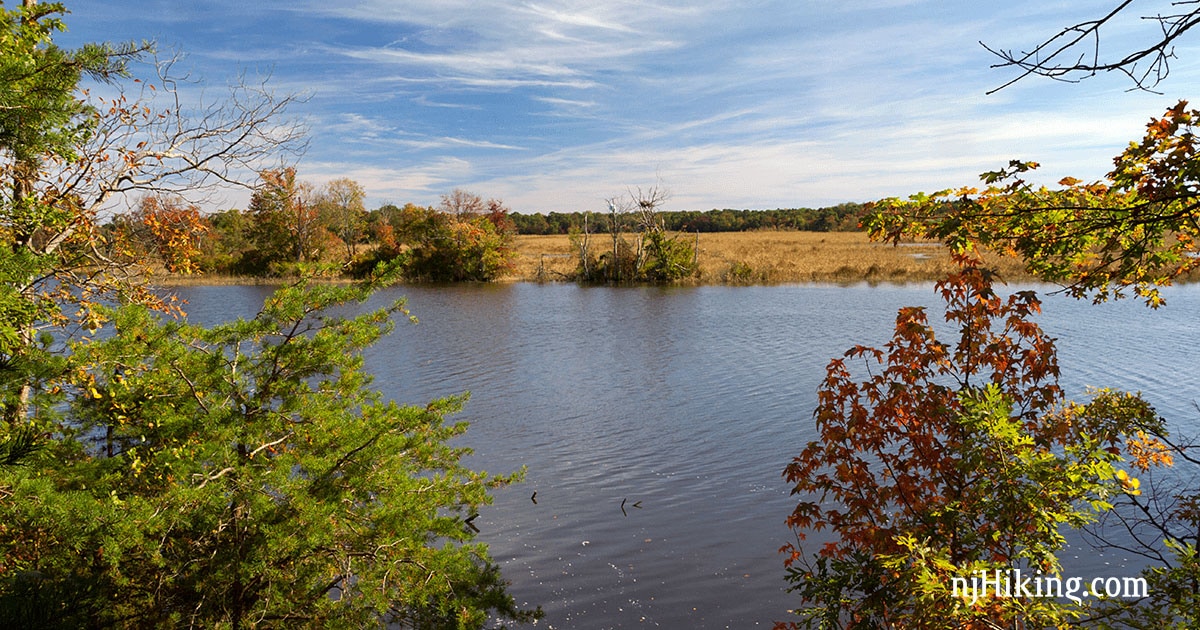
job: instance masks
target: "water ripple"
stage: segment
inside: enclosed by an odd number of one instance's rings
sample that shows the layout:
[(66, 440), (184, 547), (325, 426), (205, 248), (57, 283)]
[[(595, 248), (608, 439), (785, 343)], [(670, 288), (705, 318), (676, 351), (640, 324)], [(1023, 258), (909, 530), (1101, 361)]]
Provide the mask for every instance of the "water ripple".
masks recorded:
[[(473, 397), (462, 415), (472, 426), (461, 442), (476, 449), (468, 464), (499, 473), (528, 465), (527, 483), (497, 492), (496, 502), (475, 521), (503, 567), (517, 600), (545, 607), (549, 627), (594, 628), (645, 626), (712, 628), (769, 625), (796, 602), (784, 592), (783, 569), (775, 550), (790, 538), (782, 520), (794, 505), (779, 474), (786, 462), (815, 436), (812, 412), (827, 363), (856, 343), (881, 346), (889, 339), (898, 306), (938, 303), (930, 285), (865, 287), (806, 286), (660, 289), (517, 284), (500, 286), (410, 287), (389, 291), (380, 301), (406, 295), (421, 324), (403, 326), (367, 353), (367, 365), (385, 395), (413, 403), (470, 390)], [(1181, 428), (1200, 428), (1200, 415), (1190, 406), (1200, 391), (1198, 357), (1200, 286), (1169, 290), (1167, 307), (1153, 313), (1133, 302), (1097, 306), (1049, 297), (1040, 324), (1059, 341), (1064, 386), (1075, 397), (1094, 384), (1142, 391), (1170, 419), (1183, 419)], [(186, 288), (197, 317), (219, 318), (238, 308), (253, 316), (261, 288)]]

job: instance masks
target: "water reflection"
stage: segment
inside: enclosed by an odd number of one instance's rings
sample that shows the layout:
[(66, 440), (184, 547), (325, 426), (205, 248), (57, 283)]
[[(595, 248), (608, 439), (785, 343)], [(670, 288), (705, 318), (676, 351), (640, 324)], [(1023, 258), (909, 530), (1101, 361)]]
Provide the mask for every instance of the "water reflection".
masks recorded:
[[(897, 307), (930, 304), (930, 321), (941, 321), (931, 285), (624, 288), (518, 284), (451, 287), (404, 287), (383, 292), (378, 304), (405, 295), (419, 325), (397, 324), (397, 331), (368, 352), (366, 365), (387, 397), (414, 403), (469, 390), (473, 395), (462, 417), (472, 424), (463, 442), (476, 450), (469, 464), (497, 473), (528, 466), (527, 483), (498, 493), (497, 501), (473, 522), (504, 568), (519, 602), (545, 607), (551, 628), (601, 628), (649, 625), (699, 628), (769, 626), (796, 603), (786, 593), (778, 547), (790, 538), (782, 520), (794, 505), (780, 476), (784, 464), (815, 435), (811, 416), (826, 363), (856, 343), (880, 346), (889, 339)], [(1133, 302), (1097, 306), (1051, 297), (1040, 323), (1059, 340), (1064, 387), (1074, 396), (1093, 384), (1144, 391), (1166, 417), (1198, 425), (1192, 402), (1200, 388), (1200, 375), (1179, 367), (1200, 363), (1195, 341), (1200, 287), (1168, 290), (1168, 307), (1153, 313)], [(195, 319), (211, 321), (256, 313), (268, 289), (261, 287), (193, 287), (181, 290)], [(1084, 554), (1079, 566), (1122, 559)]]

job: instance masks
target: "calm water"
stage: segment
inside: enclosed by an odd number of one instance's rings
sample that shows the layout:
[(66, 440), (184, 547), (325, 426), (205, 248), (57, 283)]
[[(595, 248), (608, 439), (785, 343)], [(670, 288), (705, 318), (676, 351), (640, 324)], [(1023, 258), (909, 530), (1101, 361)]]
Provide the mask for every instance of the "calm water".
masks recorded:
[[(794, 505), (780, 476), (784, 464), (814, 436), (815, 393), (829, 359), (857, 343), (881, 345), (888, 339), (898, 306), (939, 304), (931, 285), (654, 288), (590, 288), (571, 285), (519, 285), (397, 288), (380, 298), (406, 297), (420, 324), (402, 325), (367, 354), (368, 367), (377, 377), (376, 386), (398, 401), (416, 403), (469, 390), (473, 396), (462, 417), (472, 424), (463, 442), (476, 450), (469, 464), (496, 473), (528, 466), (527, 482), (498, 492), (495, 503), (475, 521), (521, 603), (546, 609), (543, 625), (554, 628), (724, 628), (769, 627), (796, 602), (785, 591), (779, 547), (790, 539), (783, 521)], [(1058, 339), (1065, 388), (1075, 396), (1091, 385), (1144, 391), (1164, 416), (1187, 427), (1200, 426), (1193, 401), (1199, 398), (1200, 286), (1169, 290), (1167, 307), (1153, 313), (1133, 301), (1097, 306), (1049, 296), (1040, 324)], [(181, 290), (193, 319), (208, 322), (255, 313), (269, 290), (262, 287), (191, 287)], [(1078, 571), (1123, 565), (1123, 558), (1085, 552)], [(1134, 575), (1136, 570), (1112, 570), (1099, 574)]]

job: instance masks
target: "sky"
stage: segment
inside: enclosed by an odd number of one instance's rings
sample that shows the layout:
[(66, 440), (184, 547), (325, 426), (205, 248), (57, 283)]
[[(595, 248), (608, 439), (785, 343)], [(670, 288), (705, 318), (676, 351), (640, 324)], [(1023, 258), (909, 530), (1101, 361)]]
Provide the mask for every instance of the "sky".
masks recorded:
[[(1003, 2), (886, 0), (631, 1), (613, 0), (236, 0), (67, 0), (65, 46), (98, 41), (156, 40), (161, 55), (182, 54), (178, 67), (209, 97), (240, 77), (268, 78), (272, 91), (302, 97), (287, 114), (308, 128), (309, 145), (296, 164), (300, 178), (318, 184), (347, 176), (364, 187), (369, 209), (386, 203), (431, 205), (456, 187), (502, 201), (518, 213), (604, 210), (606, 198), (657, 185), (671, 193), (664, 210), (753, 209), (816, 207), (978, 184), (980, 174), (1021, 158), (1041, 163), (1035, 179), (1050, 184), (1065, 176), (1096, 180), (1110, 170), (1112, 158), (1141, 135), (1148, 120), (1194, 92), (1200, 78), (1200, 39), (1180, 42), (1168, 79), (1154, 93), (1131, 91), (1128, 79), (1110, 74), (1071, 84), (1032, 76), (989, 95), (1016, 75), (979, 44), (1023, 51), (1071, 24), (1101, 16), (1118, 4), (1115, 0), (1007, 0)], [(1101, 42), (1102, 52), (1153, 37), (1153, 23), (1131, 19), (1115, 25)], [(1143, 16), (1171, 8), (1162, 0), (1138, 0), (1132, 10)]]

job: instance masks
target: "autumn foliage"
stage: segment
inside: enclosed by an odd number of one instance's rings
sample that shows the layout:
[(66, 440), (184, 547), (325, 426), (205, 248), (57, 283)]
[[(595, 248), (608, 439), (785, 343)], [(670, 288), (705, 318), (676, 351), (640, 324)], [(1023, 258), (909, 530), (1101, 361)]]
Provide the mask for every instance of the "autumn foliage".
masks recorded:
[(115, 222), (112, 231), (111, 246), (126, 258), (143, 262), (156, 261), (171, 273), (192, 274), (200, 271), (198, 262), (202, 253), (201, 246), (204, 238), (210, 230), (209, 224), (196, 204), (186, 204), (181, 198), (164, 195), (150, 195), (142, 198), (137, 209), (130, 215)]
[[(1023, 566), (1050, 574), (1061, 570), (1055, 553), (1065, 544), (1059, 527), (1084, 525), (1121, 493), (1136, 491), (1136, 480), (1119, 468), (1126, 436), (1145, 436), (1161, 427), (1152, 408), (1136, 396), (1100, 390), (1087, 405), (1064, 404), (1053, 340), (1031, 320), (1039, 311), (1039, 301), (1031, 291), (1002, 297), (993, 290), (992, 278), (971, 259), (960, 257), (962, 271), (937, 284), (954, 338), (943, 342), (922, 307), (900, 309), (893, 337), (883, 349), (857, 346), (829, 364), (815, 413), (819, 433), (786, 468), (785, 477), (800, 500), (788, 521), (798, 540), (783, 547), (790, 581), (802, 600), (801, 620), (780, 627), (861, 628), (888, 627), (1042, 627), (1070, 621), (1079, 612), (1052, 599), (982, 599), (973, 604), (950, 593), (952, 578), (986, 570)], [(803, 544), (814, 531), (833, 538), (814, 553)], [(1162, 457), (1163, 445), (1151, 439), (1140, 443), (1145, 457)]]
[[(983, 174), (984, 188), (967, 187), (879, 202), (864, 223), (873, 237), (895, 242), (909, 236), (939, 239), (953, 252), (970, 253), (985, 249), (1013, 255), (1038, 277), (1064, 286), (1070, 295), (1100, 302), (1133, 294), (1155, 309), (1166, 303), (1159, 288), (1200, 276), (1200, 143), (1196, 135), (1200, 112), (1181, 100), (1147, 124), (1145, 134), (1113, 159), (1113, 168), (1102, 180), (1088, 183), (1068, 176), (1052, 188), (1027, 182), (1037, 163), (1013, 160), (1006, 168)], [(1193, 473), (1200, 468), (1195, 437), (1170, 435), (1162, 424), (1134, 429), (1123, 445), (1134, 469), (1179, 463), (1194, 472), (1154, 478), (1145, 484), (1121, 470), (1114, 476), (1125, 491), (1114, 509), (1090, 533), (1098, 544), (1120, 548), (1150, 562), (1141, 574), (1149, 585), (1149, 596), (1139, 601), (1108, 601), (1094, 606), (1085, 622), (1088, 627), (1121, 628), (1196, 628), (1200, 582), (1200, 509)]]
[[(299, 142), (297, 128), (278, 119), (292, 99), (238, 83), (226, 100), (185, 112), (168, 61), (148, 66), (157, 79), (121, 81), (151, 45), (86, 45), (76, 51), (55, 47), (52, 36), (64, 29), (62, 4), (25, 1), (11, 10), (0, 4), (0, 316), (0, 628), (358, 628), (369, 627), (484, 628), (505, 620), (534, 621), (541, 613), (517, 608), (496, 565), (468, 525), (496, 488), (518, 480), (521, 474), (487, 475), (463, 464), (469, 451), (457, 440), (468, 424), (446, 420), (465, 403), (466, 395), (400, 406), (371, 388), (361, 354), (405, 312), (402, 303), (362, 314), (362, 304), (378, 289), (398, 279), (395, 262), (356, 286), (316, 286), (304, 280), (276, 292), (254, 318), (206, 328), (161, 316), (151, 308), (178, 314), (175, 299), (150, 291), (141, 272), (157, 258), (170, 270), (192, 272), (199, 253), (229, 259), (247, 245), (262, 252), (260, 260), (300, 266), (319, 261), (329, 242), (359, 235), (357, 190), (340, 184), (338, 198), (317, 199), (291, 168), (262, 170)], [(261, 174), (248, 214), (228, 211), (204, 220), (184, 199), (198, 197), (251, 171)], [(102, 226), (97, 219), (124, 197), (142, 200), (138, 211)], [(81, 85), (85, 77), (113, 83), (114, 98), (91, 97)], [(208, 225), (223, 231), (221, 244), (197, 240)], [(151, 106), (154, 93), (164, 94), (168, 107)]]
[(513, 242), (515, 231), (508, 209), (500, 200), (492, 199), (485, 201), (477, 195), (460, 189), (444, 196), (438, 208), (406, 204), (403, 208), (387, 207), (381, 210), (381, 220), (373, 230), (379, 246), (358, 265), (360, 271), (368, 271), (380, 262), (396, 259), (400, 261), (405, 276), (408, 280), (442, 282), (467, 281), (491, 281), (510, 270), (515, 253)]
[(1181, 101), (1147, 124), (1145, 136), (1113, 159), (1114, 167), (1104, 180), (1089, 183), (1073, 178), (1062, 178), (1057, 189), (1034, 185), (1025, 179), (1039, 164), (1013, 160), (1008, 167), (982, 175), (986, 188), (966, 187), (881, 201), (864, 223), (873, 237), (896, 241), (908, 235), (942, 240), (958, 251), (980, 245), (1021, 257), (1031, 273), (1049, 281), (1065, 284), (1073, 296), (1093, 298), (1097, 302), (1131, 293), (1140, 296), (1152, 307), (1163, 303), (1158, 289), (1200, 269), (1200, 144), (1196, 134), (1200, 112)]

